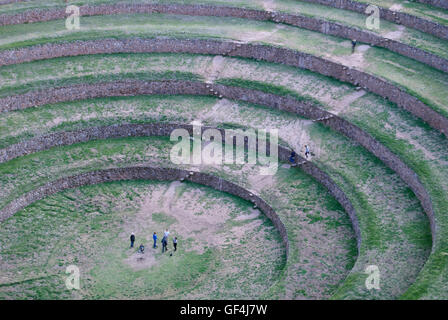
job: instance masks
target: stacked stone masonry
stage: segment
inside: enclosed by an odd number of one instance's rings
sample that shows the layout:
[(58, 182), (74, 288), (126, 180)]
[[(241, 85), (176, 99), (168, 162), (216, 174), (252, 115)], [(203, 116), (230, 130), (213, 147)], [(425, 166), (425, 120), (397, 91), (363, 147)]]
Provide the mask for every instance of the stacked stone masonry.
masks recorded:
[(426, 4), (441, 8), (446, 9), (448, 9), (448, 1), (446, 0), (415, 0), (415, 1)]
[(251, 192), (233, 183), (219, 177), (208, 174), (197, 172), (190, 176), (190, 171), (170, 168), (144, 167), (128, 167), (126, 168), (113, 168), (102, 170), (88, 172), (52, 181), (32, 191), (25, 194), (14, 200), (4, 207), (0, 212), (0, 222), (5, 220), (29, 205), (48, 196), (67, 189), (113, 181), (134, 180), (146, 180), (169, 181), (184, 179), (199, 184), (211, 187), (217, 190), (225, 192), (239, 197), (253, 203), (271, 220), (281, 236), (286, 249), (287, 258), (289, 253), (289, 242), (287, 232), (284, 225), (281, 221), (276, 212), (262, 199)]
[[(301, 101), (289, 96), (280, 96), (251, 89), (221, 85), (214, 85), (215, 89), (225, 98), (261, 105), (294, 113), (313, 120), (325, 118), (321, 123), (343, 134), (361, 145), (377, 157), (390, 168), (395, 171), (410, 188), (418, 198), (429, 219), (434, 243), (438, 233), (436, 220), (433, 211), (431, 199), (416, 173), (410, 168), (396, 155), (370, 135), (355, 125), (310, 103)], [(0, 99), (0, 105), (4, 105), (9, 110), (14, 110), (52, 103), (102, 97), (162, 94), (173, 95), (213, 95), (208, 88), (206, 83), (191, 81), (168, 80), (164, 81), (149, 81), (132, 80), (93, 84), (83, 84), (66, 87), (47, 89)], [(307, 171), (307, 166), (303, 165), (304, 170), (312, 175), (313, 170)], [(3, 151), (3, 159), (7, 160), (9, 156)], [(338, 201), (337, 193), (332, 193)], [(10, 152), (21, 152), (16, 150)]]
[[(292, 14), (231, 7), (200, 5), (168, 4), (125, 4), (116, 4), (93, 6), (85, 5), (80, 7), (80, 12), (81, 16), (105, 15), (139, 13), (156, 13), (177, 14), (197, 16), (208, 16), (233, 17), (265, 21), (273, 21), (277, 23), (283, 23), (318, 32), (348, 39), (356, 39), (361, 42), (367, 43), (373, 46), (383, 47), (407, 57), (411, 58), (445, 72), (448, 72), (448, 60), (431, 53), (395, 40), (385, 38), (375, 33), (355, 28), (332, 22), (297, 14)], [(29, 23), (47, 21), (59, 19), (64, 19), (67, 15), (64, 8), (60, 9), (52, 9), (44, 10), (38, 9), (30, 10), (14, 15), (0, 15), (0, 26), (5, 25)]]
[[(76, 131), (59, 132), (31, 139), (15, 144), (4, 149), (0, 149), (0, 163), (33, 153), (49, 149), (53, 147), (68, 145), (95, 140), (101, 140), (115, 138), (130, 137), (153, 136), (169, 136), (174, 129), (184, 128), (192, 135), (193, 127), (190, 125), (163, 123), (153, 123), (151, 124), (124, 124), (101, 127), (94, 127)], [(355, 210), (348, 198), (345, 194), (330, 177), (312, 163), (297, 155), (296, 162), (304, 171), (326, 187), (329, 191), (347, 212), (351, 220), (357, 241), (358, 250), (361, 244), (361, 234), (358, 221)], [(278, 151), (279, 161), (289, 162), (289, 157), (292, 150), (286, 147), (279, 146)], [(224, 144), (225, 141), (225, 130), (217, 128), (213, 128), (221, 131)], [(202, 127), (203, 132), (204, 131), (213, 127)], [(269, 142), (266, 147), (269, 154), (270, 150)], [(257, 151), (258, 149), (258, 139), (257, 141)]]
[[(229, 41), (189, 39), (161, 39), (157, 38), (151, 39), (134, 38), (130, 39), (109, 39), (85, 41), (77, 41), (66, 43), (54, 43), (1, 51), (0, 56), (0, 66), (58, 57), (108, 53), (146, 53), (150, 52), (167, 53), (183, 53), (206, 54), (235, 56), (254, 59), (283, 64), (309, 70), (359, 86), (388, 99), (407, 111), (420, 118), (434, 128), (448, 136), (448, 119), (402, 89), (382, 79), (322, 58), (294, 50), (256, 44), (242, 44)], [(12, 106), (4, 99), (0, 99), (2, 103), (0, 111), (12, 110)]]
[[(393, 11), (379, 6), (380, 18), (394, 23), (401, 24), (407, 27), (416, 29), (443, 39), (448, 39), (448, 27), (419, 17), (402, 12)], [(340, 9), (348, 10), (360, 13), (365, 15), (366, 8), (370, 5), (367, 3), (363, 3), (351, 0), (301, 0), (303, 1), (332, 7)]]

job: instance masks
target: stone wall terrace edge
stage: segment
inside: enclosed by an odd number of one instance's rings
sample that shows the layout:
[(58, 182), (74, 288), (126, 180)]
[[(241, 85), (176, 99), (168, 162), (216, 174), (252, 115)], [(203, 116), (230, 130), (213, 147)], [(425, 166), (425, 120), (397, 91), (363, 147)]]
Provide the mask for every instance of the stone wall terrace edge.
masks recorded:
[[(138, 4), (118, 3), (93, 6), (85, 5), (80, 7), (81, 16), (107, 15), (118, 14), (143, 13), (149, 14), (154, 13), (179, 14), (183, 15), (204, 16), (233, 17), (265, 21), (273, 21), (277, 23), (283, 23), (334, 36), (350, 39), (356, 39), (361, 42), (368, 43), (372, 45), (385, 48), (433, 67), (444, 72), (448, 72), (448, 60), (426, 51), (391, 39), (387, 39), (375, 33), (333, 22), (323, 20), (298, 14), (292, 14), (224, 6), (195, 5), (183, 4), (156, 4), (152, 3)], [(0, 15), (0, 26), (7, 25), (29, 23), (63, 19), (67, 16), (64, 8), (41, 10), (39, 9), (30, 10), (17, 14), (11, 15), (6, 14)]]
[[(243, 44), (231, 41), (192, 39), (176, 39), (156, 38), (150, 39), (132, 38), (130, 39), (109, 39), (56, 43), (52, 43), (9, 50), (0, 51), (0, 66), (60, 57), (107, 53), (146, 53), (150, 52), (165, 53), (182, 53), (203, 54), (224, 55), (237, 57), (252, 58), (296, 67), (308, 70), (365, 88), (365, 89), (388, 99), (427, 123), (432, 127), (448, 136), (448, 119), (402, 89), (380, 78), (355, 69), (346, 67), (342, 65), (325, 59), (301, 52), (289, 49), (257, 44)], [(8, 111), (8, 106), (0, 105), (0, 112)]]
[[(130, 137), (153, 136), (169, 136), (174, 129), (182, 128), (188, 130), (191, 136), (193, 128), (192, 125), (188, 125), (173, 123), (152, 123), (150, 124), (123, 124), (100, 127), (92, 127), (75, 131), (63, 131), (29, 139), (0, 150), (0, 163), (4, 163), (13, 159), (37, 152), (49, 149), (53, 147), (70, 145), (93, 140), (101, 140), (115, 138)], [(328, 189), (330, 193), (341, 205), (349, 216), (356, 236), (358, 251), (361, 245), (361, 233), (356, 212), (348, 197), (328, 175), (312, 163), (298, 155), (296, 155), (296, 162), (305, 172)], [(286, 147), (279, 146), (278, 151), (279, 161), (288, 162), (292, 150)], [(220, 130), (223, 137), (223, 144), (225, 141), (225, 130), (212, 127), (202, 127), (203, 131), (211, 128)], [(268, 143), (267, 150), (271, 149)]]
[[(402, 12), (394, 11), (383, 7), (379, 7), (380, 13), (380, 18), (394, 23), (401, 24), (407, 27), (416, 29), (443, 39), (448, 39), (448, 26), (442, 25), (438, 23), (409, 14)], [(365, 14), (365, 11), (369, 4), (351, 0), (300, 0), (302, 1), (346, 10), (353, 11), (358, 13)]]
[[(414, 0), (414, 1), (429, 5), (446, 9), (448, 9), (448, 1), (444, 0)], [(0, 0), (0, 5), (9, 4), (20, 2), (28, 2), (33, 0)], [(307, 0), (303, 0), (305, 1)]]
[(326, 119), (319, 122), (341, 133), (350, 139), (358, 143), (378, 158), (387, 166), (397, 173), (400, 177), (410, 188), (418, 198), (429, 219), (433, 238), (433, 246), (435, 241), (438, 230), (430, 196), (421, 182), (417, 174), (409, 167), (396, 155), (372, 136), (357, 126), (341, 118), (315, 106), (307, 102), (300, 102), (291, 97), (281, 97), (276, 95), (238, 87), (232, 87), (221, 85), (214, 86), (224, 97), (267, 106), (281, 110), (294, 113), (309, 119)]
[(256, 204), (261, 210), (272, 222), (281, 235), (286, 251), (286, 258), (289, 254), (289, 242), (287, 232), (284, 225), (273, 208), (271, 207), (261, 198), (247, 190), (225, 179), (208, 174), (199, 172), (189, 175), (190, 171), (180, 169), (137, 166), (136, 167), (114, 168), (93, 171), (67, 177), (52, 181), (29, 192), (12, 201), (0, 211), (0, 222), (5, 220), (32, 203), (42, 199), (48, 196), (67, 189), (88, 185), (114, 181), (133, 180), (146, 180), (169, 181), (184, 179), (192, 182), (211, 187), (217, 190), (231, 194)]
[[(417, 174), (403, 162), (400, 158), (370, 135), (355, 125), (307, 102), (299, 101), (293, 97), (276, 95), (246, 88), (228, 86), (216, 84), (212, 86), (225, 98), (257, 104), (297, 114), (315, 121), (325, 118), (321, 123), (344, 135), (361, 145), (399, 175), (402, 180), (406, 183), (418, 198), (430, 222), (433, 244), (433, 249), (436, 242), (438, 230), (430, 196), (421, 182)], [(102, 97), (165, 94), (209, 95), (214, 96), (208, 88), (206, 83), (191, 81), (170, 80), (162, 81), (147, 81), (134, 80), (130, 81), (120, 81), (107, 83), (83, 84), (66, 87), (48, 89), (0, 99), (0, 105), (7, 105), (14, 110), (52, 103)], [(313, 172), (310, 167), (308, 173)], [(339, 200), (334, 192), (335, 198)]]
[(413, 0), (420, 3), (426, 4), (437, 7), (445, 9), (448, 9), (448, 1), (446, 0)]

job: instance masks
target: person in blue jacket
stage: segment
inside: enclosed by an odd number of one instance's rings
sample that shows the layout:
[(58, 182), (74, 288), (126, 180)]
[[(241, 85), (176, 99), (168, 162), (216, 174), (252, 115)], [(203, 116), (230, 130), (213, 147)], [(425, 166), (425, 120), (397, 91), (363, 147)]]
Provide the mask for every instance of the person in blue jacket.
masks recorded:
[(290, 155), (289, 160), (292, 165), (294, 165), (294, 164), (296, 160), (296, 154), (293, 150)]
[(157, 248), (157, 244), (156, 246), (157, 240), (157, 236), (156, 232), (154, 232), (153, 237), (154, 243), (153, 248)]

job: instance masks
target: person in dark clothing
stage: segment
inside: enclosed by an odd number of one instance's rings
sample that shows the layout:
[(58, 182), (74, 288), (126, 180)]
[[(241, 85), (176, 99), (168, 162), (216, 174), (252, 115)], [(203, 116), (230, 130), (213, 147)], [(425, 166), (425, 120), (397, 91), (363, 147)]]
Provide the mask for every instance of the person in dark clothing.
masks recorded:
[(131, 244), (130, 247), (133, 248), (135, 240), (135, 236), (134, 233), (131, 233), (130, 240)]
[(296, 158), (294, 157), (296, 157), (296, 153), (293, 151), (292, 150), (290, 157), (289, 156), (289, 160), (292, 166), (293, 164), (294, 166)]
[(289, 160), (291, 163), (294, 163), (295, 161), (296, 154), (293, 150), (290, 155)]
[(167, 252), (167, 238), (165, 237), (164, 236), (161, 242), (162, 242), (162, 252), (163, 254), (166, 250)]
[(156, 241), (157, 243), (157, 237), (156, 232), (154, 232), (153, 237), (154, 243), (153, 248), (157, 248)]
[(354, 39), (351, 41), (352, 47), (352, 53), (356, 52), (355, 51), (355, 49), (357, 42), (357, 41), (358, 40)]
[(142, 243), (139, 247), (138, 252), (139, 253), (143, 254), (144, 252), (144, 246)]
[(173, 240), (174, 251), (177, 251), (177, 237), (174, 237)]

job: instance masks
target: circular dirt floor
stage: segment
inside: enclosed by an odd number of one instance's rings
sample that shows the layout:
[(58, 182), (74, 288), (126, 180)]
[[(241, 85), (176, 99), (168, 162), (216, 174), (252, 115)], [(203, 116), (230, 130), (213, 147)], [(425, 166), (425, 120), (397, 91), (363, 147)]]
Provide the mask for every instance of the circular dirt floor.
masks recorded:
[[(33, 204), (1, 224), (0, 237), (0, 299), (40, 298), (45, 299), (99, 298), (104, 299), (173, 299), (177, 298), (210, 299), (229, 298), (254, 299), (269, 296), (269, 289), (279, 280), (285, 261), (285, 250), (278, 232), (270, 221), (259, 211), (252, 208), (250, 203), (236, 197), (196, 184), (175, 182), (127, 181), (88, 186), (61, 192)], [(80, 271), (80, 290), (67, 290), (65, 283), (68, 276), (65, 269), (70, 265), (76, 265)], [(168, 252), (162, 254), (160, 241), (166, 228), (170, 230)], [(145, 244), (145, 254), (138, 254), (136, 248), (131, 249), (129, 239), (131, 232), (136, 234), (136, 247)], [(152, 233), (156, 231), (159, 238), (157, 248), (152, 248)], [(178, 250), (173, 252), (172, 240), (175, 235), (178, 239)]]

